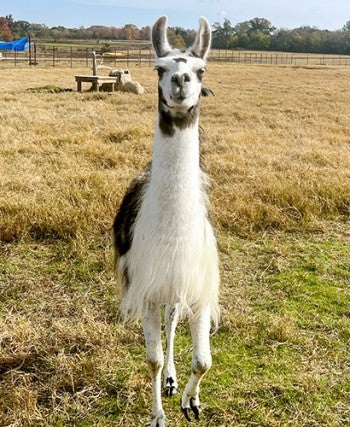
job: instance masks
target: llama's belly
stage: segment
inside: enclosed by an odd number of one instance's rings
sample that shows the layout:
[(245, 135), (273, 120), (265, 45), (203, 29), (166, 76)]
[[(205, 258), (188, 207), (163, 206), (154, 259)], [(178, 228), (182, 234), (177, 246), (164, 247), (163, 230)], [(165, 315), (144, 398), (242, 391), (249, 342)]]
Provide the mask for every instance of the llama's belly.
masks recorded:
[(141, 214), (135, 226), (132, 245), (123, 262), (127, 266), (129, 285), (123, 303), (124, 312), (141, 317), (144, 304), (153, 303), (161, 305), (166, 304), (178, 304), (183, 312), (196, 310), (201, 307), (217, 301), (219, 275), (216, 242), (212, 228), (205, 215), (204, 209), (194, 210), (186, 217), (186, 212), (181, 212), (180, 217), (167, 215), (161, 220), (156, 221), (151, 212)]

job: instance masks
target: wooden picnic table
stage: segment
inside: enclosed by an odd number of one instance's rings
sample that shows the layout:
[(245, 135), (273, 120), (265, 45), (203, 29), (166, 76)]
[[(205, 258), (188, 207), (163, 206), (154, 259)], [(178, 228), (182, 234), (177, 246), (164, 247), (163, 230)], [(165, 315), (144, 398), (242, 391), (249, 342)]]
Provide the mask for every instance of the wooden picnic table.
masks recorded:
[(82, 83), (92, 83), (92, 91), (99, 91), (99, 87), (101, 83), (110, 83), (111, 85), (111, 91), (115, 91), (115, 85), (117, 81), (116, 77), (105, 76), (89, 75), (77, 75), (76, 74), (75, 79), (77, 83), (77, 88), (78, 92), (82, 92)]

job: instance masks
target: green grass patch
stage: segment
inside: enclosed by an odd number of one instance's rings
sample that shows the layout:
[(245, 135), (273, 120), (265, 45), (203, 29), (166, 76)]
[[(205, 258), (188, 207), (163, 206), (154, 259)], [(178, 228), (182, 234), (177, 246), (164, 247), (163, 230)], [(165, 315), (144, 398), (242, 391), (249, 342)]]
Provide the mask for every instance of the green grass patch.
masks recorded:
[[(228, 234), (220, 234), (222, 269), (222, 320), (219, 330), (212, 337), (213, 367), (204, 380), (201, 393), (203, 408), (202, 418), (197, 426), (287, 426), (344, 426), (349, 418), (350, 371), (349, 340), (350, 321), (348, 237), (345, 226), (333, 232), (331, 223), (326, 232), (315, 234), (298, 234), (280, 233), (266, 234), (254, 240), (244, 240)], [(45, 424), (52, 426), (73, 425), (77, 426), (144, 425), (148, 423), (151, 404), (151, 385), (146, 365), (141, 324), (122, 325), (118, 317), (119, 296), (111, 272), (109, 239), (102, 239), (93, 244), (86, 242), (13, 243), (1, 245), (0, 269), (2, 273), (0, 290), (1, 340), (0, 356), (2, 396), (0, 400), (0, 418), (2, 423), (15, 422), (33, 426)], [(176, 340), (176, 362), (181, 393), (190, 373), (191, 341), (186, 321), (179, 325)], [(184, 426), (177, 397), (164, 402), (169, 426)]]

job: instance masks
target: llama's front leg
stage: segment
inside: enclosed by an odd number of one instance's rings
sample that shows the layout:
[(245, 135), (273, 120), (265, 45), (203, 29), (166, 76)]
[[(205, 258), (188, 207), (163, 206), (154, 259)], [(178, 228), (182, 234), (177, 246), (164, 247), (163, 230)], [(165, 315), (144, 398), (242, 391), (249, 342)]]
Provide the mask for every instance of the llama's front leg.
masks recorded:
[(150, 304), (146, 310), (145, 308), (142, 320), (146, 346), (146, 352), (147, 360), (152, 379), (153, 401), (150, 427), (165, 427), (165, 418), (161, 398), (161, 377), (164, 360), (161, 342), (161, 312), (160, 308)]
[(210, 337), (210, 306), (207, 306), (196, 316), (190, 319), (190, 326), (193, 343), (192, 372), (189, 380), (182, 395), (181, 408), (187, 420), (190, 421), (190, 413), (193, 412), (195, 419), (199, 420), (200, 402), (199, 397), (200, 383), (206, 372), (210, 369), (212, 361), (210, 350), (209, 335)]
[(174, 361), (174, 346), (175, 332), (178, 321), (179, 316), (178, 311), (178, 305), (176, 304), (174, 305), (167, 305), (165, 309), (166, 340), (166, 362), (164, 374), (164, 389), (165, 395), (169, 397), (174, 395), (177, 391), (178, 385), (177, 383), (176, 372)]

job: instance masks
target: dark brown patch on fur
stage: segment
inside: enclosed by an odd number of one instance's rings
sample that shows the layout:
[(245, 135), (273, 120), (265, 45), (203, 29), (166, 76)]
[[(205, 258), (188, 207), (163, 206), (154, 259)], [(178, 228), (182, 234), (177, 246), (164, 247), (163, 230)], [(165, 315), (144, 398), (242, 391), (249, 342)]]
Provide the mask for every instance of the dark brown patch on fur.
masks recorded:
[(195, 53), (192, 49), (190, 53), (189, 51), (189, 56), (197, 58), (200, 58), (200, 56), (196, 54), (196, 51)]
[(133, 227), (141, 205), (142, 197), (145, 187), (149, 182), (151, 167), (151, 162), (141, 174), (132, 181), (124, 196), (124, 197), (118, 210), (113, 225), (113, 230), (114, 244), (118, 257), (125, 255), (128, 251), (130, 249), (133, 237)]
[(156, 68), (158, 75), (160, 81), (162, 79), (164, 74), (166, 70), (165, 68), (161, 67), (156, 67)]
[(173, 60), (177, 63), (182, 62), (187, 63), (187, 59), (182, 57), (178, 57), (180, 58), (176, 58)]

